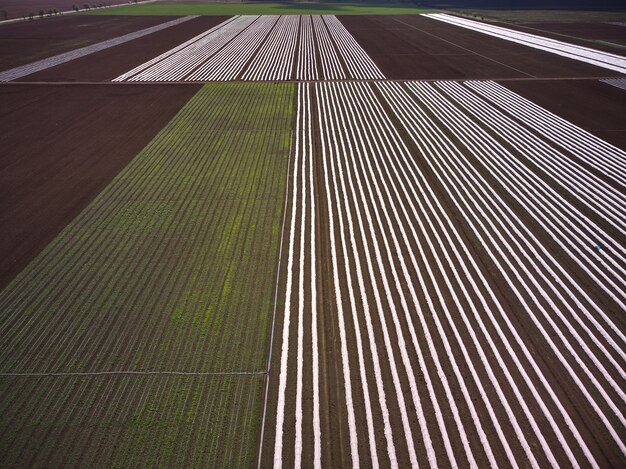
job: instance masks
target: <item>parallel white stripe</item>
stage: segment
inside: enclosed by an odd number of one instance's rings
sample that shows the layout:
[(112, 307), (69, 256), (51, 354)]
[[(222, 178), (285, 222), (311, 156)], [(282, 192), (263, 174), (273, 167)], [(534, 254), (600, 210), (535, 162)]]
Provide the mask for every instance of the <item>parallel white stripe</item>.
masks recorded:
[(339, 57), (335, 49), (325, 24), (320, 15), (314, 15), (313, 20), (314, 30), (320, 55), (321, 62), (322, 76), (321, 78), (326, 80), (331, 79), (345, 79), (347, 76), (340, 62)]
[[(358, 439), (352, 392), (346, 336), (342, 296), (339, 278), (338, 258), (336, 242), (333, 233), (335, 233), (334, 222), (334, 213), (330, 187), (328, 165), (328, 151), (323, 141), (321, 147), (324, 175), (325, 190), (327, 198), (327, 203), (333, 275), (333, 282), (335, 295), (341, 347), (343, 380), (346, 396), (346, 405), (348, 416), (348, 420), (351, 455), (353, 467), (359, 467)], [(322, 118), (322, 111), (326, 108), (318, 102), (318, 121), (320, 130), (325, 128)]]
[(258, 16), (240, 16), (222, 27), (209, 30), (210, 34), (202, 34), (199, 40), (180, 50), (129, 79), (132, 81), (175, 81), (183, 78), (239, 34), (257, 20)]
[[(409, 288), (414, 307), (418, 312), (422, 328), (426, 335), (430, 353), (435, 362), (439, 377), (442, 382), (458, 428), (471, 466), (476, 465), (458, 414), (458, 410), (450, 392), (446, 377), (440, 365), (437, 352), (432, 342), (430, 333), (426, 324), (414, 289), (403, 258), (397, 237), (388, 212), (385, 206), (381, 206), (385, 219), (385, 224), (381, 220), (379, 211), (376, 204), (371, 205), (377, 220), (377, 224), (372, 223), (369, 207), (366, 202), (368, 198), (364, 195), (358, 171), (355, 171), (355, 176), (360, 189), (360, 195), (358, 199), (364, 206), (370, 229), (370, 235), (374, 241), (377, 233), (381, 235), (395, 284), (400, 286), (401, 282), (394, 261), (394, 256), (398, 257), (404, 279)], [(410, 312), (412, 308), (408, 304), (402, 289), (397, 288), (409, 330), (427, 386), (450, 463), (454, 467), (458, 466), (453, 452), (436, 395), (424, 359), (424, 355), (418, 342)], [(405, 367), (410, 380), (414, 374), (409, 357), (406, 353), (406, 347), (393, 299), (387, 279), (388, 277), (382, 261), (378, 245), (375, 241), (373, 245), (375, 250), (377, 262), (387, 295), (387, 300), (392, 312), (397, 333), (401, 343), (400, 349)], [(370, 161), (366, 154), (376, 155), (380, 152), (380, 148), (375, 151), (367, 133), (363, 134), (359, 129), (363, 126), (371, 129), (369, 122), (365, 123), (361, 117), (358, 124), (344, 127), (357, 131), (356, 138), (367, 153), (359, 158), (360, 166), (365, 173), (363, 159), (367, 165), (370, 175), (374, 174)], [(358, 108), (355, 104), (351, 88), (360, 89), (355, 85), (347, 85), (343, 87), (350, 95), (342, 95), (339, 102), (349, 101), (352, 105), (350, 112), (354, 116), (353, 111)], [(373, 191), (369, 179), (365, 177), (365, 181), (371, 200), (385, 200), (380, 191), (377, 181), (373, 178), (373, 183), (377, 193), (376, 197), (372, 196)], [(372, 226), (387, 226), (392, 237), (395, 250), (391, 250), (387, 236), (384, 230), (373, 230)], [(426, 433), (424, 437), (427, 451), (432, 450), (432, 445)], [(435, 452), (428, 456), (431, 465), (437, 465)], [(403, 230), (403, 239), (408, 247), (406, 235)], [(364, 103), (369, 100), (361, 98), (357, 102)], [(391, 206), (393, 211), (397, 218), (395, 207)], [(410, 381), (412, 389), (417, 385)], [(423, 427), (427, 430), (426, 422), (424, 421)]]
[(310, 88), (309, 83), (304, 85), (307, 101), (306, 120), (307, 124), (306, 128), (307, 150), (310, 156), (309, 177), (311, 229), (310, 258), (311, 284), (311, 309), (312, 331), (312, 361), (313, 383), (313, 423), (314, 445), (314, 469), (321, 469), (321, 433), (319, 383), (319, 360), (318, 337), (317, 304), (316, 261), (316, 213), (314, 187), (314, 160), (312, 124)]
[[(322, 85), (318, 89), (318, 95), (325, 120), (325, 126), (320, 128), (323, 136), (327, 136), (332, 143), (329, 147), (330, 164), (339, 223), (339, 238), (341, 243), (345, 274), (355, 334), (360, 376), (366, 416), (368, 439), (372, 467), (377, 468), (379, 467), (368, 381), (365, 366), (365, 360), (358, 316), (355, 293), (352, 287), (352, 272), (350, 266), (350, 260), (346, 238), (346, 223), (350, 232), (350, 243), (353, 255), (352, 259), (355, 263), (357, 277), (360, 285), (360, 295), (363, 307), (367, 309), (367, 299), (362, 288), (362, 278), (358, 251), (356, 250), (352, 224), (352, 218), (343, 181), (343, 169), (340, 163), (339, 156), (342, 146), (342, 134), (335, 132), (335, 128), (332, 124), (335, 110)], [(369, 336), (369, 341), (374, 343), (375, 337)], [(343, 210), (340, 195), (343, 194)], [(336, 234), (330, 233), (331, 238)], [(341, 183), (341, 191), (338, 189)], [(344, 224), (344, 212), (346, 221)]]
[[(297, 212), (298, 190), (298, 174), (300, 170), (299, 164), (300, 144), (300, 137), (299, 132), (296, 132), (293, 185), (293, 190), (288, 255), (287, 274), (285, 300), (285, 308), (283, 326), (281, 353), (281, 363), (280, 370), (275, 437), (274, 458), (274, 469), (282, 468), (283, 438), (285, 411), (285, 395), (288, 371), (287, 368), (289, 348), (289, 342), (292, 288), (293, 278), (293, 261)], [(298, 88), (299, 96), (297, 107), (297, 129), (299, 129), (301, 124), (301, 101), (300, 96), (302, 84)]]
[(521, 44), (565, 57), (623, 73), (626, 73), (626, 58), (621, 56), (604, 52), (551, 39), (540, 36), (513, 30), (480, 22), (445, 14), (425, 14), (424, 16), (461, 27), (479, 32), (505, 40)]
[[(536, 221), (549, 232), (574, 261), (580, 265), (597, 283), (599, 287), (614, 301), (625, 310), (626, 287), (626, 257), (622, 254), (626, 253), (626, 247), (609, 235), (599, 226), (582, 213), (542, 180), (531, 173), (522, 165), (505, 149), (489, 136), (484, 136), (478, 144), (490, 146), (488, 151), (479, 152), (480, 158), (487, 168), (519, 202), (535, 215)], [(603, 250), (597, 252), (590, 248), (598, 243), (611, 247), (611, 251)], [(570, 248), (578, 252), (588, 252), (590, 258), (573, 253)], [(507, 181), (512, 173), (519, 176)], [(491, 154), (499, 154), (501, 158), (493, 158)], [(465, 124), (472, 125), (468, 120), (464, 119)], [(451, 108), (450, 112), (458, 112)], [(597, 280), (598, 275), (603, 281)]]
[(186, 80), (232, 80), (237, 77), (246, 63), (253, 55), (259, 46), (269, 33), (279, 18), (273, 15), (261, 16), (249, 27), (228, 43), (213, 56), (186, 78)]
[[(626, 424), (624, 417), (598, 381), (565, 336), (560, 332), (542, 304), (538, 299), (536, 295), (527, 285), (515, 265), (519, 265), (531, 282), (536, 283), (533, 275), (529, 273), (521, 259), (517, 259), (517, 263), (509, 266), (517, 280), (517, 284), (523, 284), (527, 294), (533, 301), (534, 307), (528, 306), (520, 295), (520, 301), (524, 303), (531, 319), (563, 366), (577, 384), (581, 391), (621, 448), (625, 448), (612, 426), (586, 387), (561, 352), (536, 316), (534, 311), (539, 310), (543, 316), (552, 326), (571, 355), (595, 388), (602, 396), (622, 425)], [(470, 128), (473, 127), (457, 114), (452, 127), (457, 130), (456, 134), (473, 152), (477, 151), (481, 154), (485, 155), (485, 150), (476, 150), (467, 138), (474, 139), (480, 147), (476, 134), (486, 138), (478, 128), (474, 128), (473, 133), (458, 132), (459, 128), (464, 129), (466, 123)], [(438, 104), (427, 97), (427, 89), (421, 85), (416, 85), (411, 88), (424, 102), (430, 102), (430, 108), (445, 125), (451, 126), (447, 112), (440, 112)], [(589, 357), (599, 369), (603, 370), (602, 366), (579, 338), (575, 336)], [(624, 394), (619, 387), (609, 375), (606, 379), (620, 397), (624, 400)], [(537, 284), (536, 286), (540, 295), (548, 302), (553, 310), (557, 310), (557, 306), (553, 302)], [(441, 109), (454, 113), (449, 107), (444, 106)], [(496, 244), (495, 249), (501, 253), (500, 247)]]
[(622, 231), (626, 228), (626, 197), (576, 163), (571, 163), (569, 159), (558, 151), (532, 135), (519, 124), (507, 117), (492, 106), (470, 93), (458, 83), (437, 83), (437, 87), (454, 96), (455, 100), (462, 103), (461, 110), (467, 110), (479, 120), (516, 147), (525, 149), (524, 156), (530, 160), (578, 198), (581, 202)]
[[(439, 95), (434, 93), (429, 86), (418, 84), (421, 93), (416, 91), (416, 93), (422, 100), (426, 99), (430, 104), (436, 115), (441, 116), (441, 120), (449, 126), (454, 125), (456, 130), (461, 129), (461, 132), (457, 132), (457, 136), (461, 136), (464, 140), (467, 136), (477, 145), (481, 154), (485, 155), (485, 147), (481, 147), (481, 138), (486, 141), (491, 138), (478, 127), (474, 125), (461, 114)], [(581, 347), (600, 371), (606, 374), (606, 370), (590, 350), (584, 340), (572, 329), (570, 331)], [(530, 279), (543, 297), (547, 301), (552, 305), (554, 311), (559, 314), (561, 309), (555, 305), (536, 281), (534, 276), (530, 276)], [(626, 394), (622, 391), (620, 386), (607, 376), (608, 380), (622, 399), (626, 401)], [(550, 318), (546, 313), (546, 317), (558, 333), (558, 330)], [(563, 321), (568, 324), (567, 320), (560, 314)], [(475, 147), (470, 144), (471, 150)], [(453, 121), (451, 116), (455, 116)], [(528, 262), (533, 262), (532, 258)]]
[[(609, 325), (614, 330), (620, 331), (602, 310), (572, 278), (561, 267), (560, 271), (562, 276), (564, 276), (576, 291), (575, 295), (569, 287), (566, 291), (570, 298), (579, 308), (582, 312), (587, 313), (581, 302), (578, 299), (577, 295), (582, 296), (585, 300)], [(451, 83), (440, 83), (435, 85), (445, 90), (459, 102), (469, 107), (467, 109), (473, 109), (472, 104), (473, 97), (462, 86)], [(603, 352), (606, 357), (615, 367), (622, 376), (626, 378), (626, 372), (621, 365), (617, 364), (612, 356), (591, 332), (583, 321), (576, 314), (571, 315), (587, 333), (596, 344)], [(592, 323), (601, 334), (604, 339), (613, 347), (614, 351), (624, 359), (626, 359), (626, 352), (613, 339), (591, 314), (586, 314), (586, 318)], [(550, 273), (553, 278), (557, 277), (555, 271), (543, 261), (543, 256), (536, 257)], [(513, 142), (517, 141), (515, 136), (507, 133), (505, 136), (509, 138)], [(499, 124), (492, 121), (490, 123), (498, 128)], [(530, 141), (530, 147), (533, 148), (536, 142)], [(619, 334), (623, 343), (625, 340), (623, 334)], [(556, 263), (557, 270), (561, 265)], [(481, 115), (479, 110), (477, 115)], [(520, 143), (520, 148), (524, 147)]]
[[(306, 185), (306, 172), (307, 160), (311, 156), (307, 154), (305, 122), (303, 122), (305, 116), (301, 114), (297, 132), (301, 134), (299, 138), (300, 144), (299, 150), (302, 150), (302, 179), (303, 185), (301, 199), (300, 242), (299, 265), (298, 294), (299, 301), (298, 314), (297, 341), (297, 354), (295, 424), (295, 438), (294, 449), (295, 455), (294, 468), (300, 468), (303, 447), (302, 434), (302, 421), (303, 417), (302, 406), (304, 348), (303, 344), (304, 328), (304, 315), (305, 299), (304, 284), (306, 227), (307, 209), (307, 197), (308, 193)], [(304, 111), (303, 107), (307, 105), (308, 98), (305, 87), (300, 85), (298, 99), (305, 101), (298, 106), (304, 115)]]
[[(494, 456), (476, 413), (471, 398), (467, 392), (462, 375), (459, 370), (443, 329), (439, 320), (436, 307), (432, 303), (418, 265), (409, 245), (402, 223), (400, 223), (400, 227), (406, 247), (409, 251), (413, 266), (418, 275), (421, 288), (426, 294), (426, 298), (434, 318), (439, 333), (458, 380), (461, 385), (467, 404), (474, 419), (475, 426), (481, 438), (483, 445), (492, 467), (497, 467)], [(418, 237), (412, 223), (408, 222), (407, 225), (411, 231), (414, 239), (418, 244), (420, 252), (440, 301), (462, 349), (468, 365), (472, 371), (472, 375), (481, 392), (481, 395), (493, 420), (497, 432), (500, 437), (510, 462), (513, 466), (517, 466), (511, 452), (507, 442), (493, 413), (493, 410), (486, 396), (480, 380), (477, 376), (473, 366), (472, 361), (467, 355), (467, 351), (456, 329), (455, 322), (451, 318), (444, 299), (441, 293), (436, 279), (435, 279), (425, 254), (421, 246), (418, 241)], [(460, 311), (462, 311), (462, 307), (437, 256), (437, 249), (430, 245), (430, 251), (435, 258), (450, 290)], [(379, 160), (385, 169), (385, 173), (392, 179), (386, 164), (386, 160), (390, 161), (398, 161), (398, 155), (393, 151), (394, 158), (387, 152), (385, 152), (387, 157)], [(377, 188), (377, 195), (379, 200), (385, 200), (390, 199), (389, 190), (383, 178), (381, 182), (385, 188), (386, 196), (382, 195)], [(409, 204), (416, 218), (419, 219), (415, 208), (409, 198)], [(401, 203), (400, 206), (407, 222), (409, 218), (406, 210)], [(376, 170), (377, 175), (382, 172), (377, 160), (375, 158)], [(402, 188), (404, 193), (408, 194), (405, 187), (400, 179), (397, 180)], [(391, 165), (397, 179), (399, 177), (395, 165)], [(392, 186), (397, 199), (401, 200), (396, 188)], [(445, 378), (443, 371), (438, 364), (440, 377)], [(406, 162), (397, 166), (403, 172), (402, 168), (406, 166)], [(422, 318), (422, 326), (426, 331), (428, 329)], [(374, 128), (378, 129), (382, 126), (379, 121)], [(428, 232), (424, 230), (422, 225), (422, 233), (428, 237)], [(387, 214), (387, 226), (392, 224)], [(436, 359), (436, 352), (431, 349), (431, 353)], [(398, 214), (394, 211), (396, 219), (400, 221)], [(457, 424), (461, 430), (464, 426)], [(447, 264), (452, 265), (450, 258)], [(449, 400), (453, 401), (452, 397), (448, 396)], [(367, 102), (364, 98), (360, 102)], [(504, 396), (500, 390), (500, 397)], [(407, 155), (409, 150), (404, 149)], [(379, 135), (379, 141), (383, 141)], [(370, 172), (374, 173), (370, 166)], [(493, 379), (493, 373), (489, 375)], [(383, 125), (388, 128), (388, 124)], [(484, 354), (480, 356), (484, 359)], [(516, 421), (513, 416), (512, 421)], [(430, 338), (429, 333), (426, 337)], [(409, 278), (406, 282), (410, 282)], [(398, 138), (397, 133), (395, 138)], [(480, 350), (480, 343), (478, 347)], [(498, 390), (497, 383), (495, 383)]]
[[(357, 203), (356, 215), (360, 233), (363, 240), (363, 246), (369, 277), (375, 297), (376, 309), (381, 325), (384, 341), (397, 399), (400, 408), (405, 438), (409, 452), (410, 459), (413, 466), (417, 466), (417, 458), (413, 443), (412, 433), (407, 415), (405, 402), (402, 392), (396, 362), (393, 354), (392, 343), (388, 331), (381, 298), (375, 275), (366, 235), (364, 231), (364, 223)], [(386, 441), (391, 467), (398, 467), (386, 399), (382, 377), (380, 362), (376, 348), (372, 348), (372, 355), (379, 398), (379, 402), (383, 416)], [(354, 125), (345, 121), (344, 117), (346, 109), (341, 107), (342, 97), (337, 94), (337, 86), (323, 86), (330, 91), (333, 101), (333, 106), (338, 108), (335, 123), (341, 136), (341, 130), (350, 129), (353, 136)], [(359, 149), (353, 148), (348, 139), (342, 139), (345, 151), (342, 153), (346, 162), (346, 172), (352, 200), (365, 202), (361, 188), (361, 196), (357, 196), (355, 190), (350, 169), (354, 163), (347, 160), (348, 153), (354, 161), (354, 153)], [(369, 305), (364, 308), (368, 332), (375, 347), (373, 326), (371, 320)], [(395, 317), (395, 309), (385, 274), (383, 272), (383, 280), (388, 301)], [(372, 224), (367, 205), (365, 208), (371, 235)], [(382, 261), (376, 245), (377, 265), (382, 269)], [(352, 227), (351, 226), (351, 239), (356, 247)], [(360, 273), (359, 281), (363, 286), (364, 281)], [(400, 342), (404, 343), (400, 330), (399, 332)], [(365, 299), (365, 290), (361, 286), (362, 295)], [(355, 251), (355, 257), (359, 253)]]
[(215, 31), (238, 19), (240, 16), (235, 16), (181, 44), (170, 50), (142, 64), (112, 80), (113, 81), (124, 81), (148, 68), (153, 65), (169, 57), (202, 39), (206, 36), (211, 34)]
[(365, 51), (339, 20), (333, 15), (324, 15), (323, 18), (336, 45), (350, 72), (352, 78), (361, 79), (384, 79), (385, 77)]
[[(438, 131), (438, 127), (431, 123), (430, 118), (417, 107), (412, 100), (409, 106), (404, 105), (406, 92), (400, 89), (398, 85), (378, 85), (394, 108), (402, 109), (401, 117), (414, 142), (432, 159), (437, 155), (452, 155), (457, 151), (444, 134), (431, 133)], [(588, 460), (593, 462), (593, 458), (573, 423), (538, 367), (534, 359), (512, 325), (486, 280), (462, 241), (456, 229), (440, 205), (435, 195), (428, 189), (434, 201), (447, 221), (447, 229), (443, 229), (442, 233), (447, 239), (446, 243), (439, 242), (439, 246), (444, 247), (449, 246), (454, 251), (467, 278), (472, 284), (477, 292), (473, 274), (468, 272), (465, 264), (459, 256), (455, 243), (450, 240), (450, 232), (454, 235), (474, 269), (475, 274), (486, 287), (486, 291), (530, 364), (561, 413), (570, 429), (583, 449)], [(570, 459), (575, 465), (575, 460), (571, 454), (557, 424), (551, 415), (502, 331), (497, 320), (482, 299), (485, 310), (510, 356), (515, 362), (525, 381), (562, 445), (567, 451)], [(476, 314), (475, 318), (486, 337), (502, 370), (510, 383), (537, 435), (541, 434), (519, 391), (512, 381), (506, 364), (502, 360), (482, 321), (481, 315)], [(481, 240), (480, 233), (476, 232), (472, 219), (464, 212), (466, 220)], [(413, 162), (408, 168), (413, 167), (422, 180), (427, 181)], [(466, 199), (457, 199), (448, 189), (443, 179), (439, 178), (454, 201)], [(435, 167), (435, 174), (455, 175)], [(462, 191), (472, 183), (462, 183)], [(414, 194), (415, 199), (418, 203), (422, 199)], [(436, 215), (436, 213), (429, 204), (430, 211)], [(400, 97), (404, 101), (397, 101)], [(395, 93), (390, 91), (395, 88)], [(506, 279), (506, 273), (502, 272)], [(457, 202), (454, 203), (460, 208)]]
[(466, 86), (498, 106), (505, 112), (511, 114), (513, 118), (522, 119), (522, 123), (536, 131), (553, 142), (570, 151), (574, 152), (595, 169), (609, 176), (626, 188), (626, 152), (600, 139), (594, 135), (578, 127), (504, 87), (494, 82), (465, 82)]

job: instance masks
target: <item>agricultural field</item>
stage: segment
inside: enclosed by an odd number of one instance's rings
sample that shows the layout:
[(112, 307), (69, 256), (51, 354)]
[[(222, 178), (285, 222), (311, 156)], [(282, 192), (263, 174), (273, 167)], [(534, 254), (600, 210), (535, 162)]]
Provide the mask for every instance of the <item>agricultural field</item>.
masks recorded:
[(91, 16), (62, 16), (64, 17), (51, 18), (36, 22), (24, 22), (1, 25), (0, 30), (0, 40), (4, 46), (0, 49), (0, 70), (34, 62), (38, 60), (126, 34), (156, 25), (176, 18), (172, 17), (123, 17), (119, 18), (104, 16), (95, 17)]
[[(198, 85), (185, 88), (171, 88), (160, 86), (145, 88), (124, 86), (113, 89), (92, 85), (76, 87), (60, 85), (50, 86), (20, 85), (20, 87), (0, 87), (0, 98), (3, 104), (0, 115), (2, 153), (0, 179), (2, 237), (0, 241), (0, 286), (5, 287), (70, 221), (74, 219), (159, 131), (198, 90)], [(37, 106), (38, 112), (33, 116), (32, 107)], [(125, 145), (118, 145), (123, 138)]]
[(484, 82), (430, 82), (300, 85), (296, 151), (291, 201), (284, 319), (276, 328), (281, 334), (280, 375), (274, 382), (269, 406), (277, 411), (270, 419), (264, 466), (279, 467), (313, 460), (315, 467), (354, 465), (513, 467), (517, 466), (582, 465), (618, 466), (624, 461), (623, 328), (625, 255), (624, 224), (626, 205), (625, 153), (496, 83)]
[[(206, 86), (199, 91), (160, 132), (64, 230), (3, 290), (0, 296), (2, 351), (0, 367), (2, 421), (0, 425), (0, 459), (9, 466), (36, 465), (48, 460), (90, 465), (118, 447), (110, 461), (119, 466), (135, 465), (140, 460), (169, 465), (182, 458), (197, 466), (243, 466), (253, 461), (267, 357), (267, 340), (270, 332), (287, 167), (289, 158), (293, 89), (291, 84), (235, 84)], [(85, 426), (93, 429), (93, 436), (75, 448), (73, 441), (82, 441)], [(172, 452), (181, 445), (195, 448), (188, 453)], [(66, 403), (75, 391), (75, 412)], [(32, 448), (40, 448), (34, 460)], [(199, 427), (191, 432), (191, 421)]]
[[(626, 53), (616, 45), (541, 29), (401, 5), (299, 4), (209, 4), (168, 0), (73, 16), (63, 41), (85, 41), (48, 50), (25, 62), (10, 57), (0, 69), (2, 144), (8, 150), (0, 154), (0, 217), (7, 227), (0, 244), (6, 259), (0, 274), (0, 465), (9, 467), (52, 466), (121, 467), (624, 467), (626, 457)], [(103, 32), (80, 35), (78, 19), (89, 29), (104, 17)], [(25, 38), (36, 22), (11, 26)], [(59, 31), (65, 18), (50, 19), (50, 31)]]
[(113, 81), (226, 81), (239, 79), (249, 81), (298, 79), (303, 80), (330, 79), (373, 79), (385, 77), (336, 17), (332, 15), (294, 16), (247, 16), (235, 17), (118, 77)]

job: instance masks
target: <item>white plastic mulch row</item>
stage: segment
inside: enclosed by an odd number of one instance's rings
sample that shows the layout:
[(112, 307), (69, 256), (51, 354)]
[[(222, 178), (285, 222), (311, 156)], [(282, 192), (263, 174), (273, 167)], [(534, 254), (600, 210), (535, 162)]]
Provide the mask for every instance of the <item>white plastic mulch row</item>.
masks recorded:
[(51, 57), (46, 58), (32, 63), (14, 68), (0, 73), (0, 81), (11, 81), (85, 56), (107, 49), (150, 34), (188, 21), (198, 16), (186, 16), (151, 27), (98, 43), (87, 46)]
[(228, 20), (168, 51), (116, 78), (112, 81), (172, 81), (180, 79), (188, 74), (204, 61), (206, 56), (214, 53), (226, 44), (230, 39), (232, 35), (237, 33), (249, 26), (257, 18), (250, 16), (240, 16)]
[[(576, 161), (594, 162), (589, 143), (607, 148), (572, 126), (493, 82), (327, 83), (299, 84), (285, 304), (274, 447), (274, 468), (325, 465), (320, 449), (336, 437), (320, 425), (320, 369), (317, 330), (315, 217), (322, 217), (330, 264), (331, 299), (338, 354), (335, 386), (340, 389), (336, 415), (329, 418), (343, 420), (352, 467), (400, 467), (400, 461), (430, 467), (598, 467), (602, 465), (588, 432), (579, 426), (581, 415), (592, 415), (597, 440), (608, 441), (626, 456), (623, 438), (626, 367), (625, 340), (614, 307), (626, 310), (626, 250), (617, 238), (626, 208), (625, 197)], [(313, 168), (316, 159), (322, 207), (315, 212)], [(531, 129), (522, 113), (533, 112), (542, 125)], [(586, 274), (584, 282), (565, 265), (574, 263)], [(610, 249), (594, 250), (591, 243), (599, 239)], [(601, 227), (588, 216), (591, 211), (604, 219)], [(513, 106), (507, 111), (497, 103), (502, 96)], [(542, 239), (547, 235), (556, 245), (547, 250)], [(549, 369), (538, 354), (549, 350)], [(303, 461), (303, 455), (312, 449), (313, 460)], [(597, 299), (610, 298), (613, 310)], [(562, 389), (565, 377), (573, 389)]]
[(330, 15), (298, 16), (239, 16), (231, 19), (118, 77), (113, 81), (226, 81), (238, 79), (259, 81), (268, 80), (289, 80), (293, 78), (304, 80), (329, 79), (379, 79), (385, 77), (372, 60), (335, 16)]
[(540, 36), (480, 22), (445, 14), (424, 14), (424, 16), (495, 37), (559, 55), (568, 58), (584, 62), (604, 68), (626, 74), (626, 57), (564, 42)]
[(614, 79), (608, 79), (600, 80), (603, 82), (621, 89), (626, 90), (626, 78), (616, 78)]
[(294, 58), (294, 53), (297, 43), (298, 16), (282, 16), (278, 21), (275, 28), (272, 31), (264, 47), (259, 51), (243, 76), (243, 80), (277, 80), (289, 75), (292, 69)]

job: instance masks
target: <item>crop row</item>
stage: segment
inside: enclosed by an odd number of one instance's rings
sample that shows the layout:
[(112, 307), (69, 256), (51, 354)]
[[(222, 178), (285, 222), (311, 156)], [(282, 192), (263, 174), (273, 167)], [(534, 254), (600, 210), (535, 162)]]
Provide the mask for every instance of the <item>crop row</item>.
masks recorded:
[(2, 414), (0, 430), (0, 456), (4, 466), (13, 467), (102, 467), (137, 467), (141, 466), (210, 467), (251, 466), (254, 456), (256, 428), (263, 380), (260, 376), (156, 375), (100, 375), (96, 376), (77, 376), (1, 377), (0, 382), (0, 410)]
[(315, 16), (237, 16), (116, 78), (114, 81), (225, 81), (238, 79), (255, 81), (300, 79), (304, 80), (325, 79), (368, 79), (384, 77), (370, 58), (336, 17), (331, 15)]
[[(5, 313), (0, 320), (0, 373), (7, 375), (70, 373), (148, 372), (199, 373), (263, 372), (272, 308), (289, 147), (293, 87), (288, 84), (216, 84), (203, 87), (164, 129), (152, 140), (90, 205), (0, 294), (0, 307)], [(256, 423), (242, 430), (229, 426), (227, 419), (223, 429), (203, 433), (197, 447), (220, 440), (220, 452), (230, 451), (249, 459), (252, 447), (239, 451), (239, 445), (247, 445), (255, 433)], [(217, 393), (213, 398), (219, 414), (237, 416), (239, 403)], [(241, 402), (251, 399), (250, 409), (258, 409), (260, 395), (255, 384)], [(18, 403), (28, 409), (29, 392), (23, 392)], [(206, 467), (223, 465), (209, 459), (198, 465)], [(48, 441), (65, 438), (55, 430)], [(71, 421), (72, 407), (66, 407), (64, 417)], [(228, 465), (240, 466), (243, 460), (229, 459)]]
[[(622, 433), (625, 427), (626, 341), (619, 313), (625, 309), (626, 253), (621, 241), (626, 200), (617, 177), (625, 154), (494, 83), (407, 83), (327, 83), (300, 85), (296, 153), (289, 234), (286, 292), (277, 392), (277, 414), (273, 434), (273, 467), (300, 466), (307, 454), (316, 468), (334, 464), (322, 450), (341, 437), (352, 465), (509, 467), (582, 466), (596, 467), (623, 461), (626, 451)], [(319, 331), (333, 328), (337, 340), (328, 359), (338, 364), (334, 383), (319, 372), (332, 366), (318, 362), (329, 353), (318, 348)], [(612, 154), (601, 178), (593, 168), (596, 150)], [(314, 267), (320, 251), (328, 255), (327, 278), (319, 278)], [(528, 127), (524, 112), (535, 113), (534, 127)], [(332, 301), (319, 302), (318, 285), (328, 285), (321, 296)], [(317, 317), (327, 320), (323, 330)], [(311, 188), (320, 187), (318, 199)]]
[(430, 18), (499, 38), (558, 55), (622, 73), (626, 73), (626, 58), (622, 56), (545, 37), (468, 19), (446, 14), (433, 13), (423, 15)]

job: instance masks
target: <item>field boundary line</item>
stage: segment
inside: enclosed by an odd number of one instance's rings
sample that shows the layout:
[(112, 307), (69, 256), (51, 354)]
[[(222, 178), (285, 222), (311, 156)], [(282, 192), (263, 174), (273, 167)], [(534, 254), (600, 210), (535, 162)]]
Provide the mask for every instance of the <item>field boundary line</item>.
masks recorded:
[(270, 341), (266, 369), (264, 373), (266, 377), (266, 381), (262, 420), (261, 425), (259, 443), (259, 450), (257, 456), (257, 468), (261, 469), (261, 460), (268, 401), (269, 391), (269, 381), (271, 366), (271, 362), (274, 338), (275, 334), (275, 324), (279, 283), (282, 260), (283, 247), (284, 243), (284, 231), (287, 211), (289, 192), (289, 184), (291, 168), (291, 164), (293, 145), (293, 128), (290, 131), (290, 144), (286, 182), (285, 199), (283, 209), (283, 217), (281, 231), (281, 235), (275, 285), (275, 290), (273, 312)]
[(118, 375), (174, 375), (197, 376), (207, 376), (262, 375), (266, 375), (267, 371), (242, 371), (208, 372), (194, 372), (172, 371), (143, 371), (121, 370), (116, 370), (112, 371), (78, 372), (42, 372), (20, 373), (0, 373), (0, 377), (33, 377), (56, 376), (95, 376)]
[(472, 53), (493, 62), (510, 69), (514, 70), (527, 76), (531, 78), (535, 78), (535, 76), (527, 72), (525, 72), (514, 67), (513, 66), (502, 63), (495, 59), (488, 57), (473, 50), (451, 41), (443, 38), (435, 34), (426, 31), (419, 28), (414, 25), (407, 23), (396, 18), (394, 18), (394, 21), (398, 22), (418, 31), (422, 32), (430, 36), (436, 37), (438, 39)]
[(5, 81), (12, 81), (59, 65), (108, 49), (171, 27), (181, 24), (198, 17), (192, 15), (185, 16), (120, 36), (49, 57), (0, 72), (0, 82)]

